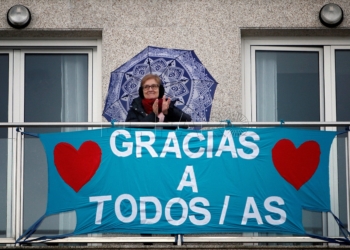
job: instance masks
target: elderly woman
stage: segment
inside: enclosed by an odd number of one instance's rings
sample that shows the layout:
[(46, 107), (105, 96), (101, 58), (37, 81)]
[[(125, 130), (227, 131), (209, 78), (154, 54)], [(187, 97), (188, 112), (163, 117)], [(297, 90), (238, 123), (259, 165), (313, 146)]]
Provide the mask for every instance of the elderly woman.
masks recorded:
[[(187, 114), (182, 111), (175, 106), (175, 101), (171, 101), (171, 99), (164, 96), (164, 88), (158, 75), (148, 74), (141, 79), (141, 85), (139, 89), (139, 97), (133, 100), (126, 119), (126, 122), (170, 122), (191, 121), (191, 117)], [(141, 236), (152, 236), (152, 234), (141, 234)], [(152, 243), (143, 243), (146, 245), (152, 245)], [(174, 129), (174, 127), (166, 127), (170, 129)]]
[(133, 101), (127, 115), (126, 122), (180, 122), (191, 121), (191, 117), (187, 114), (183, 112), (175, 106), (175, 101), (171, 101), (169, 97), (164, 97), (164, 88), (162, 84), (159, 76), (151, 74), (147, 74), (141, 81), (141, 86), (139, 89), (139, 97), (133, 100)]

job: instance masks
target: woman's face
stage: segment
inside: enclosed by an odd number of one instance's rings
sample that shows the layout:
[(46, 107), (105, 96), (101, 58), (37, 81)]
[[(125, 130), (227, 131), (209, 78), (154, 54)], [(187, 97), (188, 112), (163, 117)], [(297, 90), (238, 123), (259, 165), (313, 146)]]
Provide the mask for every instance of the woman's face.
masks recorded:
[(155, 99), (159, 97), (159, 86), (155, 79), (149, 79), (144, 83), (142, 87), (143, 89), (144, 98), (147, 99)]

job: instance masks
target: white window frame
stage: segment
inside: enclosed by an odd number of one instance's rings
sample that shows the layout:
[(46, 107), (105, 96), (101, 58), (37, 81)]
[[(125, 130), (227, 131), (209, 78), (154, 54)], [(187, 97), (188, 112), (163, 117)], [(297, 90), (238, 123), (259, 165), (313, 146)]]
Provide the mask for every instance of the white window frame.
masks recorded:
[[(89, 90), (89, 122), (102, 122), (101, 108), (102, 106), (102, 72), (101, 68), (102, 60), (102, 39), (90, 39), (88, 40), (0, 40), (0, 49), (5, 48), (17, 49), (22, 51), (25, 53), (43, 53), (44, 49), (48, 53), (79, 53), (83, 50), (91, 50), (89, 57), (89, 70), (92, 69), (93, 74), (89, 77), (89, 82), (94, 83)], [(24, 79), (16, 79), (23, 76), (24, 70), (24, 64), (19, 67), (13, 67), (13, 82), (19, 82), (23, 84)], [(23, 98), (24, 93), (21, 89), (21, 86), (16, 85), (13, 90), (17, 93), (21, 93)], [(17, 116), (13, 117), (11, 121), (21, 121), (22, 114), (18, 113)], [(14, 61), (17, 57), (25, 56), (20, 53), (14, 53)], [(16, 109), (18, 107), (12, 107)]]
[(251, 98), (251, 102), (249, 102), (250, 106), (246, 107), (250, 110), (251, 116), (251, 121), (256, 121), (257, 113), (256, 104), (256, 84), (255, 86), (256, 80), (256, 75), (252, 72), (256, 72), (255, 59), (256, 51), (286, 51), (291, 52), (289, 51), (302, 52), (302, 51), (309, 52), (319, 52), (319, 77), (320, 81), (319, 85), (320, 91), (319, 95), (320, 99), (320, 121), (324, 121), (324, 92), (323, 69), (323, 50), (319, 48), (292, 47), (262, 46), (251, 46), (251, 84), (250, 88)]
[[(11, 198), (11, 203), (7, 202), (5, 217), (6, 215), (6, 237), (8, 238), (14, 235), (14, 231), (15, 221), (13, 217), (13, 209), (15, 205), (15, 201), (13, 198), (13, 194), (14, 178), (12, 165), (13, 163), (13, 154), (8, 154), (7, 165), (7, 187), (6, 196)], [(13, 72), (13, 51), (5, 49), (6, 50), (1, 50), (1, 54), (7, 54), (9, 59), (9, 66), (8, 71), (9, 69), (8, 82), (8, 110), (12, 110), (12, 106), (13, 88), (10, 84), (13, 80), (14, 75)], [(14, 147), (12, 129), (8, 127), (8, 152), (16, 152)], [(8, 111), (8, 122), (12, 122), (12, 113)]]
[(92, 108), (94, 103), (93, 90), (93, 65), (92, 60), (93, 62), (92, 56), (93, 52), (92, 49), (76, 49), (63, 49), (65, 50), (59, 49), (27, 49), (15, 51), (14, 53), (19, 53), (21, 63), (20, 66), (20, 76), (21, 76), (18, 88), (18, 92), (16, 92), (21, 94), (19, 95), (15, 95), (14, 103), (19, 103), (19, 110), (14, 111), (14, 112), (18, 111), (19, 113), (14, 116), (18, 118), (15, 122), (24, 122), (24, 93), (25, 85), (23, 77), (25, 73), (25, 59), (26, 55), (35, 54), (65, 54), (63, 55), (72, 54), (87, 54), (88, 56), (88, 115), (88, 122), (93, 122), (93, 117)]
[[(335, 72), (335, 49), (350, 49), (350, 38), (333, 38), (305, 37), (244, 37), (242, 41), (242, 96), (243, 102), (242, 111), (245, 116), (252, 121), (256, 121), (256, 105), (255, 78), (255, 56), (253, 48), (260, 45), (260, 48), (273, 48), (274, 51), (277, 46), (287, 47), (291, 50), (298, 50), (306, 46), (309, 48), (320, 48), (323, 52), (323, 60), (322, 64), (323, 74), (320, 79), (323, 83), (323, 95), (320, 99), (320, 101), (324, 100), (320, 107), (322, 113), (324, 114), (323, 121), (336, 121), (336, 111)], [(337, 154), (337, 144), (335, 139), (331, 149), (330, 158), (330, 181), (331, 203), (331, 210), (337, 215), (339, 214), (338, 203), (338, 177)], [(339, 228), (337, 224), (331, 216), (327, 216), (327, 221), (324, 219), (324, 229), (327, 228), (327, 235), (331, 237), (339, 235)], [(336, 130), (336, 128), (327, 128), (327, 130)], [(348, 213), (348, 221), (349, 219), (349, 211)]]
[[(102, 43), (101, 39), (90, 39), (88, 40), (0, 40), (0, 52), (9, 55), (9, 109), (8, 122), (24, 122), (24, 62), (25, 55), (33, 53), (38, 54), (88, 54), (88, 122), (102, 122), (101, 108), (102, 106), (102, 78), (101, 73)], [(17, 140), (9, 140), (9, 144), (8, 149), (12, 156), (8, 161), (7, 194), (11, 199), (11, 204), (7, 205), (8, 212), (7, 219), (7, 238), (0, 238), (0, 244), (13, 244), (18, 237), (22, 235), (23, 227), (23, 157), (21, 154), (23, 147), (23, 137), (19, 136), (14, 128), (9, 128), (9, 138), (17, 138)], [(17, 156), (14, 152), (20, 152)]]
[[(350, 40), (347, 46), (342, 45), (326, 46), (328, 51), (329, 51), (329, 59), (331, 63), (330, 68), (329, 81), (331, 82), (332, 90), (331, 88), (332, 93), (332, 97), (334, 97), (334, 106), (332, 110), (333, 117), (332, 115), (332, 118), (334, 122), (336, 119), (336, 100), (335, 102), (336, 94), (336, 87), (335, 58), (335, 51), (338, 50), (350, 50)], [(348, 136), (345, 141), (346, 143), (346, 176), (346, 190), (348, 199), (347, 200), (347, 220), (348, 228), (347, 228), (350, 232), (350, 173), (349, 169), (350, 165), (350, 132), (347, 133)], [(335, 179), (333, 180), (337, 180), (337, 176), (333, 178)]]

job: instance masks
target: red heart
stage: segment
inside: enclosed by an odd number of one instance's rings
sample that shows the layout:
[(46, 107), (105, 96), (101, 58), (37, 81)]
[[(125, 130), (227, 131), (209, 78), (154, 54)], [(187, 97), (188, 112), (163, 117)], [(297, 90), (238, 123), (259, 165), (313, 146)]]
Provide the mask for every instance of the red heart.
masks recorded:
[(321, 151), (318, 143), (314, 141), (310, 141), (304, 142), (298, 149), (294, 146), (293, 142), (287, 139), (282, 139), (276, 143), (272, 150), (272, 159), (275, 167), (281, 176), (288, 182), (294, 186), (297, 190), (311, 178), (317, 169), (320, 161), (320, 157)]
[(62, 179), (72, 188), (77, 192), (93, 177), (99, 166), (101, 161), (102, 152), (98, 144), (92, 141), (87, 141), (82, 144), (78, 150), (68, 143), (62, 142), (57, 144), (54, 149), (54, 162), (57, 170)]

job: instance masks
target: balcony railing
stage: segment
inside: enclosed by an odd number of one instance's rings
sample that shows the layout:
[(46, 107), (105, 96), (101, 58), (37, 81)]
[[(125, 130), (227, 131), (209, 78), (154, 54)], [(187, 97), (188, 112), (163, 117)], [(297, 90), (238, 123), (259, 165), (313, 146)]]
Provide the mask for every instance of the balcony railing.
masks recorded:
[[(163, 122), (158, 122), (155, 126), (163, 127), (186, 126), (199, 128), (218, 127), (236, 126), (245, 127), (273, 127), (277, 126), (296, 127), (341, 127), (348, 128), (350, 125), (350, 121), (338, 122), (286, 122), (282, 121), (278, 122), (233, 122), (229, 120), (224, 121), (216, 122), (171, 122), (167, 123)], [(105, 128), (113, 126), (120, 127), (154, 127), (155, 123), (151, 122), (113, 122), (115, 123), (107, 122), (41, 122), (23, 122), (1, 123), (0, 121), (0, 127), (67, 127), (84, 127)]]
[[(14, 131), (22, 132), (29, 128), (107, 128), (114, 127), (118, 128), (123, 127), (161, 127), (187, 126), (193, 128), (202, 129), (237, 126), (238, 127), (274, 127), (278, 126), (310, 128), (320, 128), (326, 130), (335, 130), (342, 131), (345, 137), (346, 159), (346, 171), (347, 213), (347, 220), (346, 224), (350, 226), (349, 197), (349, 170), (350, 154), (349, 152), (350, 144), (348, 139), (350, 135), (349, 129), (350, 121), (346, 122), (248, 122), (244, 123), (240, 122), (222, 121), (218, 122), (188, 122), (156, 123), (106, 122), (25, 122), (0, 123), (0, 128), (12, 128), (12, 136), (9, 135), (8, 140), (11, 145), (8, 150), (14, 150), (9, 157), (7, 169), (7, 181), (12, 183), (8, 184), (6, 188), (11, 189), (4, 192), (12, 198), (6, 197), (10, 203), (7, 207), (7, 213), (0, 211), (3, 214), (7, 214), (7, 229), (8, 231), (5, 236), (0, 236), (0, 244), (14, 244), (16, 239), (23, 233), (23, 172), (24, 166), (23, 154), (18, 152), (23, 150), (23, 146), (25, 139), (21, 134)], [(278, 236), (269, 236), (263, 237), (256, 233), (245, 233), (240, 235), (236, 234), (226, 234), (220, 235), (216, 234), (203, 236), (199, 235), (169, 236), (160, 236), (146, 237), (115, 234), (96, 234), (80, 237), (72, 237), (50, 241), (50, 243), (128, 243), (152, 242), (159, 243), (176, 243), (181, 246), (183, 242), (190, 243), (267, 243), (302, 243), (319, 244), (327, 242), (321, 240), (308, 237)], [(324, 227), (327, 227), (326, 219), (326, 215), (323, 214)]]

